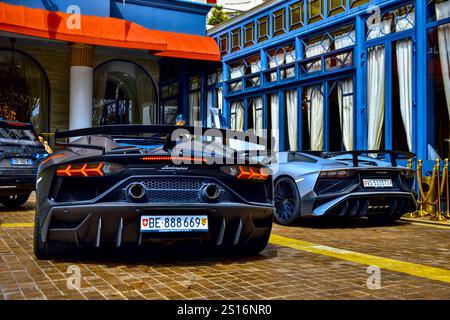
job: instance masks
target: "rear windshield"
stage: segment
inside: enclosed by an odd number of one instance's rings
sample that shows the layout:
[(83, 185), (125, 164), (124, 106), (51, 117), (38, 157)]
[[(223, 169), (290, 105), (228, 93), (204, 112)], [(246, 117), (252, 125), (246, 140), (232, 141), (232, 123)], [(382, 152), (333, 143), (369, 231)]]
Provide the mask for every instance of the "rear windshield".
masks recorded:
[(0, 143), (7, 144), (13, 144), (32, 145), (36, 146), (39, 143), (34, 133), (29, 129), (10, 128), (4, 127), (0, 127)]

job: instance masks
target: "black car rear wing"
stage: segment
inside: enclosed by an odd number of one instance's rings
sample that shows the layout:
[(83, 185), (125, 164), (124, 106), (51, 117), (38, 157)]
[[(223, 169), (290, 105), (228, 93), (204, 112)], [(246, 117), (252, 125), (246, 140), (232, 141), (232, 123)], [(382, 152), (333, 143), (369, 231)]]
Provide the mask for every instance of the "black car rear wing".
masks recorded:
[(305, 152), (324, 158), (331, 158), (336, 157), (342, 155), (351, 155), (354, 167), (359, 167), (359, 156), (364, 155), (380, 154), (384, 154), (389, 155), (390, 160), (393, 167), (398, 167), (398, 159), (411, 159), (417, 156), (413, 153), (404, 151), (384, 150), (356, 150), (352, 151), (332, 152), (313, 151), (311, 152)]
[(175, 142), (172, 137), (173, 133), (179, 130), (180, 135), (184, 133), (188, 133), (192, 136), (198, 135), (221, 138), (224, 145), (228, 145), (226, 140), (234, 139), (265, 146), (268, 153), (273, 143), (273, 139), (269, 140), (255, 135), (251, 132), (246, 133), (225, 129), (208, 128), (204, 127), (181, 126), (159, 125), (108, 125), (103, 126), (62, 131), (55, 131), (55, 145), (63, 147), (71, 147), (93, 149), (102, 150), (105, 154), (105, 147), (94, 145), (62, 142), (58, 142), (59, 139), (68, 139), (78, 137), (100, 135), (106, 135), (115, 138), (128, 138), (134, 136), (139, 138), (139, 134), (149, 133), (159, 134), (161, 143), (164, 145), (164, 149), (168, 150), (174, 146)]

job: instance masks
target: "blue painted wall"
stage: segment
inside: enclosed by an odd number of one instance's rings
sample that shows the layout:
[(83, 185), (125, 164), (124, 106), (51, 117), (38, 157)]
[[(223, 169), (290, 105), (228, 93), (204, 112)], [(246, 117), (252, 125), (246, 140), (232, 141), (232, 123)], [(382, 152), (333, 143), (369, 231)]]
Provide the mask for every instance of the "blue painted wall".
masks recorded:
[(124, 6), (122, 0), (111, 0), (111, 16), (129, 20), (151, 29), (191, 34), (206, 35), (206, 16), (212, 6), (185, 1), (161, 0), (127, 0)]
[(105, 17), (110, 16), (110, 0), (2, 0), (2, 1), (10, 4), (27, 6), (28, 7), (48, 10), (52, 11), (56, 11), (67, 12), (67, 8), (72, 5), (79, 5), (82, 14), (90, 15), (103, 16)]
[(55, 11), (67, 12), (68, 7), (72, 5), (76, 5), (80, 7), (82, 14), (106, 17), (115, 17), (128, 20), (136, 23), (148, 28), (153, 29), (182, 33), (202, 35), (206, 35), (206, 16), (211, 8), (211, 6), (189, 1), (165, 0), (126, 0), (124, 5), (123, 0), (1, 0), (4, 2), (16, 5), (23, 5), (32, 8), (36, 8)]

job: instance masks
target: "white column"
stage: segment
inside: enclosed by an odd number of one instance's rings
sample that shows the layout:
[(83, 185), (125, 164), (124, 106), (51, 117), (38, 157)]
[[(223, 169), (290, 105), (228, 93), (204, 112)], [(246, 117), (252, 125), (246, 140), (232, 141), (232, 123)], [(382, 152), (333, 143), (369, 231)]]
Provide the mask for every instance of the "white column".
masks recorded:
[(92, 56), (93, 48), (90, 46), (82, 44), (71, 44), (71, 51), (70, 84), (70, 101), (69, 124), (69, 130), (90, 127), (92, 126), (93, 98), (93, 75)]

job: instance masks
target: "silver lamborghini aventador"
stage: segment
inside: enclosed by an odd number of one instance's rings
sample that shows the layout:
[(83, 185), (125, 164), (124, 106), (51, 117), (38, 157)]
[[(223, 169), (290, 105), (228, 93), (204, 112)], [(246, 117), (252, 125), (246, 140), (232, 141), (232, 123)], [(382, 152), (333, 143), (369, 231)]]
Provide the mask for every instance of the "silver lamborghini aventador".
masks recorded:
[(398, 166), (398, 160), (414, 157), (411, 153), (391, 151), (351, 151), (334, 153), (320, 152), (279, 152), (277, 163), (272, 164), (274, 175), (274, 194), (275, 218), (278, 223), (284, 225), (289, 225), (304, 217), (366, 217), (389, 222), (399, 219), (402, 215), (416, 210), (416, 198), (413, 191), (414, 179), (414, 171), (406, 167)]

